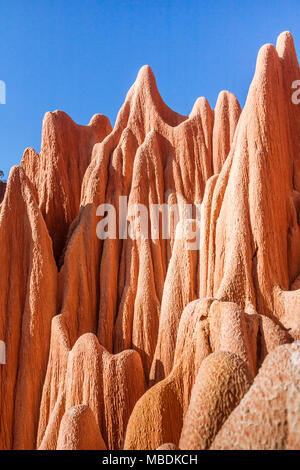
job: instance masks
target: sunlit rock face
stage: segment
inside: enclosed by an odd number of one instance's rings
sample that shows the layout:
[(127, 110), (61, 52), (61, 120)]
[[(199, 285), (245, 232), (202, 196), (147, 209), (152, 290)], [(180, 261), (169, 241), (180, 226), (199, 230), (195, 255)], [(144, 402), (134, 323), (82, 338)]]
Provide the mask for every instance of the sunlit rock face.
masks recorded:
[[(43, 124), (41, 154), (26, 148), (20, 167), (12, 168), (6, 186), (0, 182), (0, 339), (5, 348), (5, 361), (0, 366), (0, 449), (7, 449), (245, 449), (300, 449), (300, 200), (300, 106), (292, 101), (293, 82), (300, 79), (300, 73), (292, 36), (285, 31), (279, 36), (276, 47), (268, 43), (259, 52), (254, 76), (243, 110), (229, 90), (220, 92), (214, 111), (204, 97), (197, 99), (189, 116), (183, 116), (171, 110), (161, 99), (151, 67), (144, 65), (127, 95), (113, 129), (105, 115), (95, 115), (87, 126), (76, 125), (64, 112), (46, 113)], [(169, 238), (159, 230), (157, 236), (120, 237), (121, 196), (126, 197), (129, 209), (141, 205), (150, 215), (153, 205), (165, 205), (169, 219)], [(181, 208), (188, 204), (201, 207), (201, 218), (189, 214), (190, 227), (200, 240), (196, 249), (190, 250), (190, 234), (181, 219), (176, 223), (171, 211), (174, 205)], [(104, 216), (97, 211), (102, 204), (110, 204), (115, 210), (117, 237), (99, 238), (97, 226)], [(148, 234), (154, 231), (153, 219), (148, 217)]]

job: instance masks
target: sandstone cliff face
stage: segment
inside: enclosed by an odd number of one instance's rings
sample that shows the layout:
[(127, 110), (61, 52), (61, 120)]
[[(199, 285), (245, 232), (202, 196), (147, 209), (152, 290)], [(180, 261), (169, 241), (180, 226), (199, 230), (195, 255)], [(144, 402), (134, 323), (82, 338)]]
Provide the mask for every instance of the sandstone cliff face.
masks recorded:
[[(0, 448), (5, 449), (119, 449), (300, 448), (299, 376), (300, 300), (300, 143), (300, 108), (292, 103), (292, 83), (300, 77), (299, 67), (291, 35), (287, 32), (280, 35), (276, 47), (267, 44), (259, 51), (255, 73), (243, 110), (231, 92), (221, 91), (213, 111), (205, 98), (198, 98), (189, 116), (182, 116), (168, 108), (159, 94), (152, 70), (147, 65), (141, 69), (121, 108), (113, 130), (106, 116), (95, 115), (87, 126), (78, 126), (63, 112), (46, 113), (43, 125), (41, 154), (26, 148), (20, 167), (12, 168), (5, 192), (0, 186), (0, 340), (6, 344), (6, 364), (0, 364)], [(106, 216), (98, 207), (105, 202), (115, 209), (116, 237), (98, 239), (97, 233)], [(165, 205), (170, 237), (156, 230), (151, 211), (154, 204)], [(190, 250), (190, 233), (181, 217), (177, 225), (174, 204), (182, 215), (186, 203), (193, 208), (186, 221), (199, 244), (196, 249)], [(140, 234), (140, 225), (136, 223), (136, 206), (147, 208), (147, 233)], [(121, 195), (128, 203), (127, 222), (134, 237), (125, 237), (120, 219), (123, 209)], [(196, 209), (201, 202), (201, 218), (196, 220)]]

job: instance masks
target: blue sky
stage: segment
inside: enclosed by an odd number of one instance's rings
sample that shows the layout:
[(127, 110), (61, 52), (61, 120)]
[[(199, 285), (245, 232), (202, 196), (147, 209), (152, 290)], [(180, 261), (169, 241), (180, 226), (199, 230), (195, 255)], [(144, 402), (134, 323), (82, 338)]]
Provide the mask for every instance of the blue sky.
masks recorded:
[(6, 104), (0, 106), (0, 167), (7, 175), (11, 166), (19, 163), (25, 148), (30, 146), (40, 151), (41, 128), (43, 116), (47, 110), (63, 109), (79, 124), (87, 124), (93, 114), (99, 112), (107, 115), (113, 124), (127, 92), (142, 65), (149, 64), (153, 69), (162, 97), (171, 108), (183, 114), (188, 114), (198, 96), (206, 96), (213, 108), (219, 91), (226, 88), (232, 91), (243, 106), (253, 74), (257, 53), (261, 45), (267, 42), (275, 43), (278, 34), (287, 29), (292, 32), (298, 52), (300, 53), (300, 0), (225, 0), (172, 0), (13, 0), (0, 0), (0, 80), (5, 81), (7, 89)]

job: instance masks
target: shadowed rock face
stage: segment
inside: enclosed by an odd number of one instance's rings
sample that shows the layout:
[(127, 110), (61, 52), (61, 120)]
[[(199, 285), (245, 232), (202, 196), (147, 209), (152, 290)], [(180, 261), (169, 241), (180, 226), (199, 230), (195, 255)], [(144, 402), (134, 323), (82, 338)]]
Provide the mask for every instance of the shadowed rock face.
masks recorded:
[(0, 182), (0, 205), (2, 201), (3, 200), (6, 188), (6, 183), (5, 183), (1, 181)]
[[(87, 126), (78, 126), (61, 110), (46, 114), (43, 125), (41, 154), (26, 148), (20, 167), (12, 168), (6, 188), (0, 184), (0, 336), (1, 346), (0, 383), (0, 449), (206, 449), (210, 448), (275, 449), (300, 449), (299, 366), (300, 312), (300, 107), (292, 103), (293, 82), (300, 79), (300, 73), (292, 37), (286, 32), (279, 36), (276, 47), (267, 44), (259, 51), (255, 73), (243, 110), (231, 92), (221, 91), (214, 111), (205, 98), (198, 98), (189, 116), (183, 116), (169, 109), (160, 96), (152, 70), (147, 65), (141, 69), (120, 110), (113, 130), (106, 116), (95, 115)], [(122, 210), (119, 204), (119, 196), (126, 196), (129, 210), (142, 203), (149, 211), (154, 204), (166, 205), (171, 237), (150, 236), (154, 228), (153, 219), (148, 218), (148, 237), (126, 238), (117, 237), (100, 240), (95, 233), (102, 216), (97, 215), (98, 205), (105, 203), (115, 207), (117, 222)], [(171, 207), (201, 204), (201, 220), (195, 220), (195, 210), (189, 217), (190, 226), (199, 239), (198, 250), (189, 250), (190, 237), (181, 219), (177, 225)], [(126, 218), (131, 223), (134, 218), (131, 211)]]

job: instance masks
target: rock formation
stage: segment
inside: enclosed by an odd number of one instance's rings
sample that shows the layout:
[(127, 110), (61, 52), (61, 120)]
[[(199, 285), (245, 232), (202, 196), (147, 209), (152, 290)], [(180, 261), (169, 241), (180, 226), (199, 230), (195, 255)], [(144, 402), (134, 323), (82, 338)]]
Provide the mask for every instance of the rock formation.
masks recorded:
[(0, 181), (0, 205), (2, 201), (3, 200), (6, 188), (6, 183), (5, 183), (2, 181)]
[(86, 405), (78, 405), (69, 409), (64, 415), (61, 422), (57, 445), (57, 450), (105, 450), (106, 448), (94, 415), (90, 408)]
[[(293, 82), (300, 79), (300, 71), (291, 33), (280, 34), (276, 47), (267, 44), (259, 52), (254, 76), (243, 110), (229, 90), (220, 92), (214, 111), (204, 97), (198, 98), (188, 117), (174, 112), (161, 100), (151, 68), (144, 65), (126, 97), (113, 129), (105, 115), (95, 115), (87, 126), (76, 125), (64, 112), (47, 113), (43, 122), (41, 154), (26, 148), (20, 166), (12, 168), (6, 187), (0, 182), (0, 340), (5, 346), (5, 364), (0, 364), (0, 449), (163, 449), (300, 449), (299, 366), (300, 309), (300, 107), (292, 103)], [(107, 235), (112, 210), (113, 234)]]
[(228, 352), (219, 351), (211, 354), (202, 362), (192, 390), (189, 407), (184, 420), (179, 446), (181, 449), (197, 449), (201, 450), (209, 448), (214, 438), (224, 422), (238, 404), (248, 390), (251, 384), (250, 376), (245, 364), (239, 356)]
[(77, 215), (79, 210), (82, 179), (91, 160), (91, 154), (95, 143), (100, 142), (111, 132), (111, 126), (107, 117), (102, 115), (94, 115), (88, 126), (80, 126), (73, 122), (69, 116), (60, 111), (46, 113), (43, 123), (41, 150), (40, 156), (31, 148), (25, 149), (21, 165), (37, 190), (37, 200), (53, 242), (53, 250), (57, 261), (64, 247), (69, 227)]
[(54, 261), (51, 240), (44, 220), (36, 201), (36, 193), (34, 188), (21, 167), (14, 167), (10, 173), (5, 197), (1, 206), (0, 223), (1, 264), (0, 291), (0, 338), (6, 345), (6, 364), (0, 365), (0, 394), (0, 444), (2, 449), (19, 448), (34, 448), (38, 429), (39, 411), (49, 352), (51, 321), (56, 312), (57, 286), (57, 269)]
[(300, 341), (296, 342), (290, 345), (282, 345), (267, 356), (252, 386), (239, 405), (231, 414), (219, 432), (211, 447), (213, 449), (257, 449), (261, 450), (274, 449), (300, 449), (299, 443), (300, 381)]

